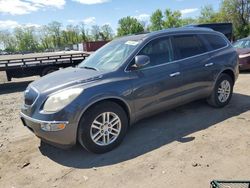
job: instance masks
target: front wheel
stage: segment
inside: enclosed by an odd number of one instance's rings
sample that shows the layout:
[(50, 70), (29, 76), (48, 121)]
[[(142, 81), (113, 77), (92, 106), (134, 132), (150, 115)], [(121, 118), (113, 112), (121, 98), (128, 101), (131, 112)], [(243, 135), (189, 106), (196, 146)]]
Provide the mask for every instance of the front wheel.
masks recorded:
[(210, 105), (217, 108), (221, 108), (227, 105), (230, 101), (232, 96), (234, 83), (233, 84), (233, 80), (228, 74), (224, 74), (224, 73), (220, 75), (215, 85), (214, 89), (212, 93), (208, 99), (209, 100), (207, 100)]
[(125, 136), (127, 130), (128, 124), (128, 120), (127, 115), (121, 106), (115, 103), (111, 102), (103, 102), (92, 107), (84, 114), (80, 122), (79, 126), (78, 135), (78, 139), (81, 145), (89, 151), (96, 153), (104, 153), (112, 150), (120, 144)]

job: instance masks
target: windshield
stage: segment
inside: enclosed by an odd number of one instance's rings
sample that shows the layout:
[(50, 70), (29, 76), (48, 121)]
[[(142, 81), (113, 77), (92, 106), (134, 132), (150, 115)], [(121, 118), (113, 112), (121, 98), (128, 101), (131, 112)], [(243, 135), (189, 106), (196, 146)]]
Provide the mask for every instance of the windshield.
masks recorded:
[(119, 67), (124, 61), (132, 52), (139, 44), (142, 41), (122, 41), (118, 40), (120, 41), (114, 41), (109, 43), (91, 55), (84, 61), (79, 65), (80, 68), (84, 68), (96, 70), (113, 70)]
[(234, 47), (237, 48), (250, 48), (250, 40), (240, 40), (242, 41), (238, 41), (233, 44)]

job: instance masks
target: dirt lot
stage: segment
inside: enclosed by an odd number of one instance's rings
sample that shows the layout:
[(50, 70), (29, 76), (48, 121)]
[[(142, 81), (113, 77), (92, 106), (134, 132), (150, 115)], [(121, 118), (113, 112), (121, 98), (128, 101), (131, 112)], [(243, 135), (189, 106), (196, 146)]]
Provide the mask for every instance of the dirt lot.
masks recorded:
[(122, 145), (112, 152), (102, 155), (96, 155), (88, 153), (78, 146), (66, 151), (41, 143), (27, 128), (23, 127), (19, 118), (19, 109), (22, 102), (22, 92), (31, 80), (37, 78), (20, 79), (4, 84), (4, 76), (0, 71), (0, 188), (43, 187), (143, 187), (208, 188), (210, 181), (214, 179), (237, 180), (246, 180), (250, 178), (250, 73), (242, 73), (237, 82), (234, 95), (230, 104), (225, 109), (214, 109), (210, 107), (203, 101), (192, 103), (139, 122), (131, 129)]

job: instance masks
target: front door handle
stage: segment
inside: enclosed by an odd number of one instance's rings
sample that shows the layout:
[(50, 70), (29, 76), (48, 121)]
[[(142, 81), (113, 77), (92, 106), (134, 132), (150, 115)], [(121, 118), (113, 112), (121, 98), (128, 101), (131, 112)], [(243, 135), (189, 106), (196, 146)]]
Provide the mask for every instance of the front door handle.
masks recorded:
[(204, 65), (206, 66), (204, 67), (209, 67), (214, 65), (214, 63), (209, 63)]
[(174, 73), (173, 73), (168, 76), (173, 77), (180, 75), (180, 72), (176, 72)]

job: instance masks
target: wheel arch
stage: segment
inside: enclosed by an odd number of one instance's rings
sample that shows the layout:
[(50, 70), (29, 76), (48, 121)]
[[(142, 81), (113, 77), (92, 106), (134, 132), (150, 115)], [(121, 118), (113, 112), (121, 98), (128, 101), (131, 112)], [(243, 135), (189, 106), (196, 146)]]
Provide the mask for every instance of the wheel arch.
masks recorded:
[(229, 75), (232, 79), (234, 84), (236, 80), (236, 78), (235, 73), (233, 69), (229, 68), (225, 68), (227, 69), (224, 69), (218, 73), (215, 79), (214, 85), (215, 87), (215, 84), (219, 78), (221, 74), (224, 74), (222, 73)]
[(221, 72), (222, 75), (223, 73), (229, 75), (232, 79), (234, 84), (236, 80), (235, 81), (235, 76), (234, 71), (230, 69), (227, 69)]
[(104, 97), (94, 101), (87, 105), (83, 110), (80, 115), (78, 121), (78, 125), (80, 121), (83, 116), (86, 112), (87, 111), (92, 107), (103, 102), (108, 101), (113, 102), (117, 104), (122, 107), (122, 108), (125, 112), (127, 115), (129, 121), (129, 125), (131, 121), (131, 109), (129, 104), (123, 99), (119, 97), (115, 97), (113, 96), (111, 97)]

